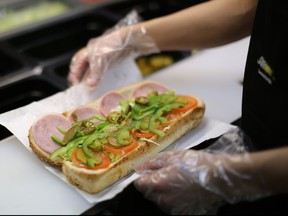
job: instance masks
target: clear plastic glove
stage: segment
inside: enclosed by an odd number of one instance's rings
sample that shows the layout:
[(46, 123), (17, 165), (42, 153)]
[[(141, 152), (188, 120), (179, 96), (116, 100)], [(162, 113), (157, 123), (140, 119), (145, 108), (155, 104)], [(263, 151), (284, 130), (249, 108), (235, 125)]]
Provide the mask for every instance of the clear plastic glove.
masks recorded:
[(122, 20), (115, 26), (101, 36), (92, 39), (88, 42), (87, 46), (81, 49), (74, 55), (70, 64), (70, 70), (68, 76), (68, 82), (73, 85), (78, 83), (83, 80), (88, 86), (93, 88), (97, 86), (103, 75), (108, 69), (123, 61), (128, 57), (134, 57), (146, 54), (159, 52), (158, 48), (151, 37), (147, 33), (146, 29), (142, 26), (140, 24), (136, 25), (135, 24), (139, 23), (140, 19), (136, 11), (132, 11)]
[(238, 129), (223, 136), (214, 144), (208, 149), (199, 151), (191, 150), (176, 151), (164, 152), (153, 158), (137, 166), (136, 171), (140, 176), (134, 183), (136, 188), (145, 195), (146, 198), (154, 202), (165, 212), (171, 214), (209, 214), (217, 212), (218, 208), (225, 203), (234, 203), (245, 200), (252, 200), (269, 195), (269, 191), (263, 191), (263, 184), (260, 176), (254, 176), (250, 171), (253, 162), (243, 146), (244, 137), (241, 130)]

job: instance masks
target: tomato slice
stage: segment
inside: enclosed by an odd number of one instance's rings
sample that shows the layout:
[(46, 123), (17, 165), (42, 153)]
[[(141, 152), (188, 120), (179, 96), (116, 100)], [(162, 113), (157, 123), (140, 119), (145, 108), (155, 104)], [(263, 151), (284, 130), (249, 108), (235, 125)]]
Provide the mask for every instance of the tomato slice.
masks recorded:
[(136, 139), (133, 139), (133, 143), (123, 147), (117, 148), (111, 145), (107, 144), (105, 144), (102, 146), (104, 150), (105, 150), (113, 154), (119, 155), (123, 155), (126, 154), (131, 151), (138, 147), (138, 143)]
[(144, 133), (140, 131), (137, 130), (133, 132), (133, 136), (136, 138), (147, 138), (148, 139), (154, 136), (155, 134), (151, 132), (144, 132)]
[(170, 111), (174, 114), (178, 114), (184, 112), (186, 112), (191, 109), (197, 106), (197, 101), (194, 97), (187, 95), (177, 95), (178, 98), (177, 101), (186, 103), (183, 107), (175, 108)]
[(77, 148), (72, 152), (71, 159), (73, 163), (74, 164), (78, 167), (89, 169), (95, 170), (99, 169), (103, 169), (109, 167), (110, 163), (110, 159), (107, 154), (106, 155), (103, 151), (102, 153), (101, 151), (102, 161), (100, 164), (93, 166), (95, 167), (90, 167), (87, 165), (81, 162), (77, 159), (77, 151), (83, 151), (82, 148)]

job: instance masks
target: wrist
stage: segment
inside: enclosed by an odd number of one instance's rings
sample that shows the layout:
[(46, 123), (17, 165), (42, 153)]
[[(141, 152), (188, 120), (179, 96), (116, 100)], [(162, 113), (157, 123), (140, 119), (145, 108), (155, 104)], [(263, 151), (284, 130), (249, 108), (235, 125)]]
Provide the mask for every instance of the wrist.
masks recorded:
[(252, 201), (273, 194), (272, 190), (268, 187), (267, 188), (267, 183), (264, 178), (263, 174), (259, 168), (259, 164), (257, 160), (253, 154), (245, 153), (244, 154), (232, 156), (229, 161), (229, 165), (233, 171), (231, 179), (235, 179), (235, 187), (238, 188), (233, 191), (235, 197), (238, 197), (239, 201)]
[(288, 175), (286, 171), (288, 162), (287, 153), (288, 155), (288, 147), (283, 147), (285, 148), (281, 148), (270, 150), (254, 153), (252, 154), (252, 158), (255, 163), (253, 172), (258, 174), (261, 178), (262, 185), (269, 190), (274, 194), (284, 193), (288, 193), (288, 189), (287, 184)]
[(147, 31), (146, 26), (141, 23), (133, 25), (124, 27), (120, 29), (119, 30), (119, 34), (122, 41), (123, 45), (127, 49), (129, 50), (136, 55), (142, 55), (159, 52), (159, 49), (156, 44), (154, 40), (149, 34)]

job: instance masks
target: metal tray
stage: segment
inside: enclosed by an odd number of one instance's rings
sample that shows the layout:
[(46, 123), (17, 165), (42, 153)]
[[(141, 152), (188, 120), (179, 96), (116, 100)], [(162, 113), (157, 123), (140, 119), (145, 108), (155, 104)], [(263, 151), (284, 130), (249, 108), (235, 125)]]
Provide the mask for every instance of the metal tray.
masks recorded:
[(110, 27), (114, 25), (117, 20), (113, 18), (109, 14), (99, 10), (84, 13), (76, 17), (60, 22), (56, 23), (52, 26), (39, 28), (38, 30), (12, 37), (3, 42), (12, 50), (23, 55), (35, 64), (41, 64), (48, 65), (52, 61), (57, 61), (58, 58), (64, 55), (73, 54), (79, 49), (87, 44), (88, 40), (101, 34)]

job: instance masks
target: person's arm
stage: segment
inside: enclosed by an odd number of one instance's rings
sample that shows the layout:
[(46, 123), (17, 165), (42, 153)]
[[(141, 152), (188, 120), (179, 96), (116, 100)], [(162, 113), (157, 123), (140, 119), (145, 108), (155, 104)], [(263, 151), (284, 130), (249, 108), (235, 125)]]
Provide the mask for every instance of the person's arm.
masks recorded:
[[(242, 201), (251, 201), (277, 194), (288, 194), (288, 188), (287, 184), (288, 178), (287, 170), (288, 162), (288, 147), (281, 148), (254, 153), (249, 152), (234, 154), (225, 152), (225, 148), (229, 149), (234, 146), (238, 149), (242, 149), (241, 145), (233, 139), (228, 146), (226, 144), (223, 148), (210, 151), (202, 151), (188, 150), (163, 152), (152, 158), (137, 165), (135, 169), (139, 176), (134, 183), (137, 189), (144, 194), (144, 197), (154, 202), (164, 210), (169, 213), (180, 214), (204, 214), (216, 209), (225, 203), (233, 204)], [(228, 137), (222, 140), (227, 142)]]
[(144, 22), (134, 22), (133, 15), (128, 15), (124, 20), (125, 25), (118, 25), (106, 34), (92, 39), (88, 43), (86, 47), (80, 50), (73, 56), (70, 67), (68, 78), (70, 84), (77, 84), (83, 79), (89, 87), (96, 87), (104, 73), (111, 67), (129, 57), (149, 54), (161, 51), (175, 50), (186, 50), (207, 48), (226, 44), (242, 38), (250, 34), (252, 27), (257, 4), (257, 0), (215, 0), (202, 3), (169, 15)]
[(288, 193), (288, 184), (287, 186), (288, 178), (288, 174), (287, 170), (288, 164), (288, 147), (281, 147), (283, 148), (278, 148), (271, 150), (264, 151), (251, 154), (251, 158), (254, 162), (251, 171), (255, 175), (262, 176), (262, 180), (265, 186), (271, 191), (275, 193)]
[(147, 30), (148, 34), (153, 38), (160, 50), (183, 50), (213, 47), (226, 44), (237, 40), (249, 35), (253, 25), (254, 17), (258, 0), (215, 0), (199, 4), (173, 14), (162, 17), (141, 23), (139, 25), (144, 26)]

